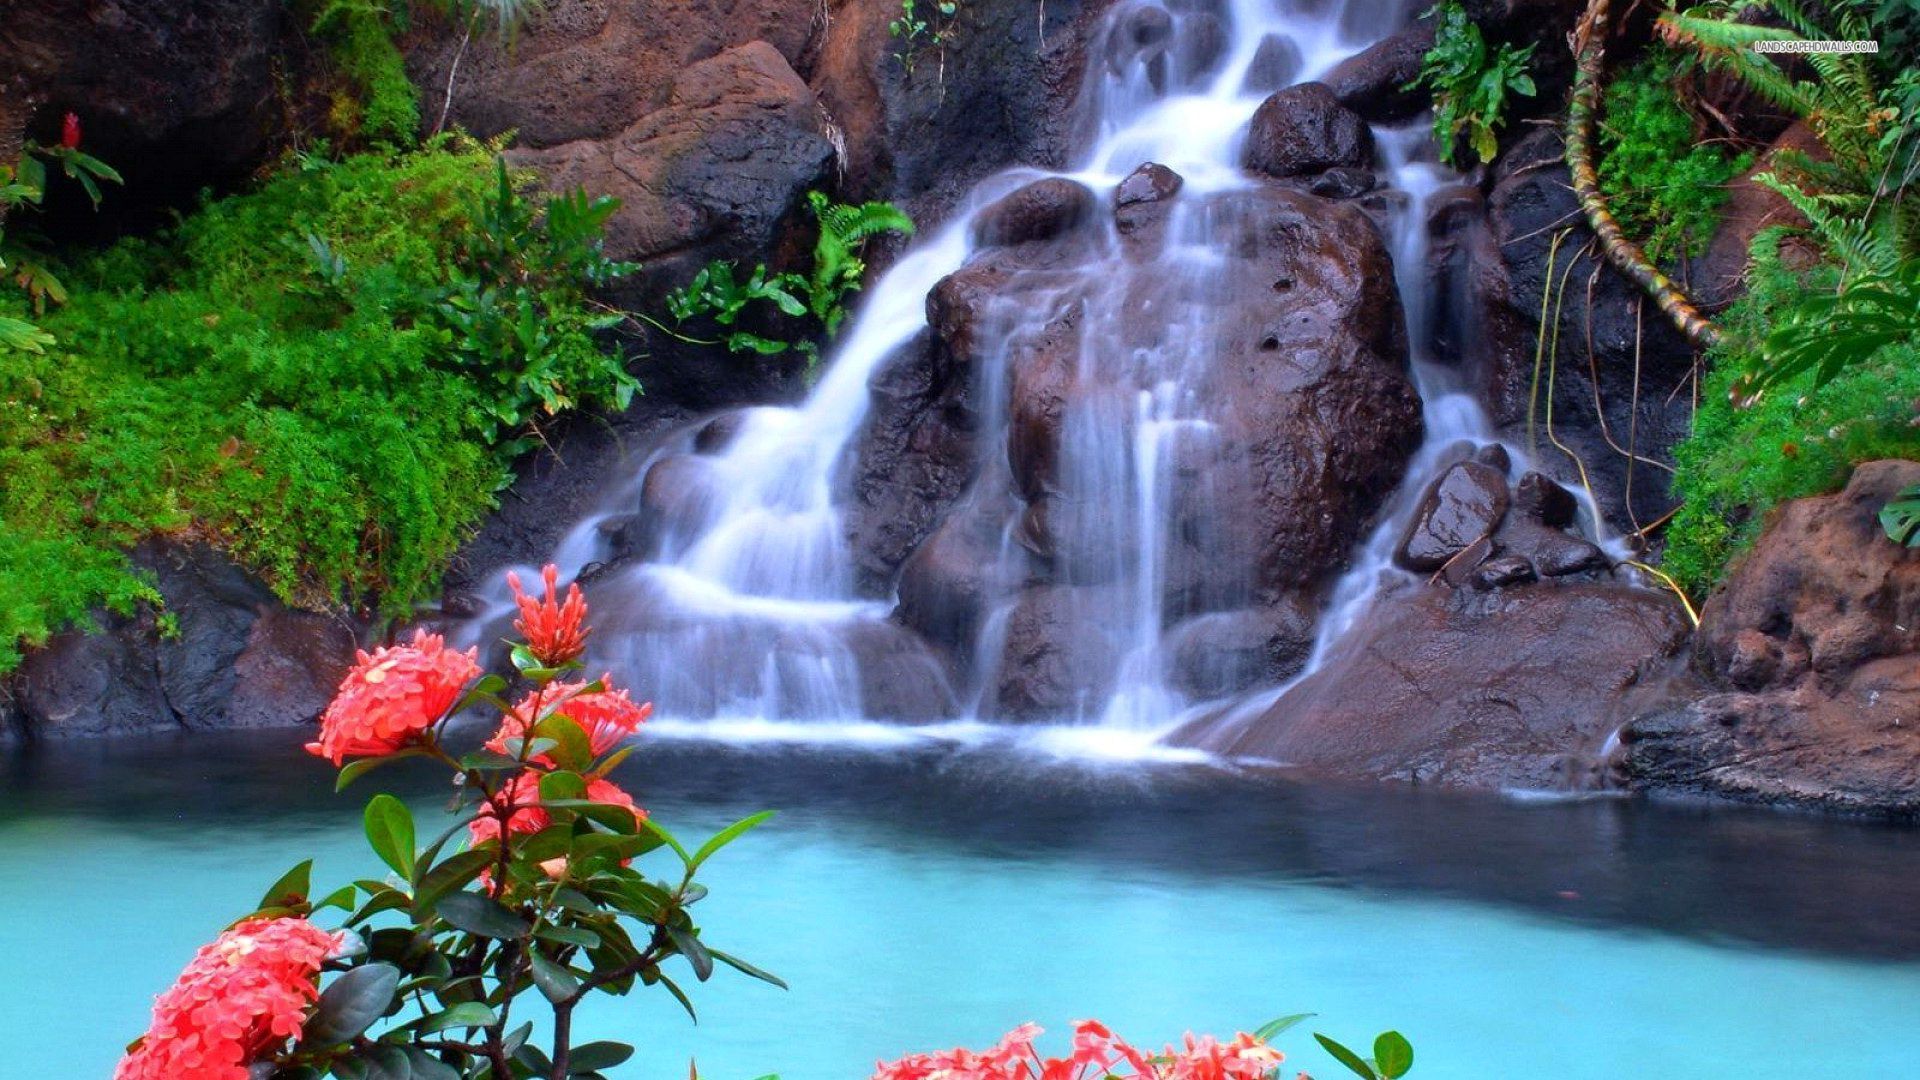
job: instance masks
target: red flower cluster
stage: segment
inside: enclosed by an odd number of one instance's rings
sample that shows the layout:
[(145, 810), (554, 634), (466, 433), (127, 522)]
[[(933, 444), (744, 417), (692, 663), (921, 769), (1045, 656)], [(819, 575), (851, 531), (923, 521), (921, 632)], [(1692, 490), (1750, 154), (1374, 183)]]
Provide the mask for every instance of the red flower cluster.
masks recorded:
[(584, 624), (587, 607), (577, 584), (569, 584), (564, 604), (557, 597), (557, 566), (548, 563), (541, 572), (544, 588), (544, 595), (538, 600), (524, 593), (518, 573), (508, 571), (507, 580), (521, 617), (513, 624), (525, 639), (530, 651), (547, 667), (558, 667), (578, 658), (583, 652), (588, 631)]
[(463, 652), (447, 649), (441, 636), (418, 630), (411, 644), (379, 649), (370, 655), (362, 651), (323, 716), (319, 741), (307, 744), (306, 750), (340, 765), (347, 756), (377, 756), (395, 752), (415, 742), (453, 707), (465, 686), (481, 673), (474, 649)]
[(1242, 1034), (1225, 1045), (1210, 1037), (1186, 1036), (1183, 1046), (1166, 1048), (1160, 1055), (1146, 1055), (1118, 1038), (1100, 1021), (1089, 1020), (1076, 1023), (1071, 1054), (1061, 1058), (1043, 1058), (1032, 1044), (1042, 1030), (1033, 1024), (1025, 1024), (1006, 1035), (996, 1046), (981, 1053), (959, 1049), (917, 1054), (877, 1066), (872, 1080), (1095, 1080), (1102, 1077), (1123, 1080), (1264, 1080), (1275, 1075), (1284, 1056), (1251, 1035)]
[[(530, 834), (539, 832), (551, 824), (551, 814), (540, 804), (539, 773), (526, 771), (515, 776), (503, 785), (498, 797), (504, 800), (509, 834)], [(585, 798), (593, 802), (623, 807), (633, 814), (636, 827), (647, 819), (647, 812), (636, 805), (631, 795), (605, 778), (593, 778), (586, 783)], [(486, 811), (468, 825), (470, 847), (498, 840), (501, 834), (500, 814)], [(558, 877), (565, 865), (565, 858), (555, 858), (539, 864), (550, 877)], [(483, 887), (493, 892), (492, 870), (486, 870), (479, 876)]]
[(77, 149), (81, 143), (82, 135), (80, 120), (76, 113), (69, 112), (64, 115), (61, 140), (62, 147), (71, 150)]
[(309, 1007), (317, 997), (316, 978), (322, 964), (341, 947), (340, 935), (322, 930), (304, 918), (285, 917), (244, 921), (199, 950), (173, 986), (156, 1000), (151, 1028), (118, 1065), (113, 1080), (248, 1080), (248, 1067), (270, 1049), (301, 1035)]
[[(587, 735), (592, 754), (597, 757), (608, 753), (651, 716), (652, 703), (634, 704), (625, 690), (605, 690), (588, 693), (579, 693), (586, 684), (556, 682), (539, 693), (527, 695), (504, 720), (501, 727), (485, 746), (496, 753), (509, 754), (508, 740), (524, 738), (528, 730), (540, 720), (541, 701), (558, 701), (548, 712), (571, 719)], [(536, 755), (530, 760), (550, 767), (554, 764), (547, 755)], [(612, 681), (609, 673), (600, 680), (603, 687)]]

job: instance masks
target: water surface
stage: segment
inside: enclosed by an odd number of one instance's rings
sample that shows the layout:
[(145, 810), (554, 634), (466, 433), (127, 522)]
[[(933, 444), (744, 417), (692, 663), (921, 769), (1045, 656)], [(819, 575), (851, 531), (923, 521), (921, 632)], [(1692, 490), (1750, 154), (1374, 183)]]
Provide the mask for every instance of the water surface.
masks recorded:
[[(1920, 1045), (1920, 831), (1739, 810), (1648, 806), (1637, 802), (1529, 803), (1377, 787), (1335, 788), (1184, 765), (1083, 767), (1017, 750), (935, 746), (874, 751), (781, 745), (736, 750), (694, 741), (654, 741), (622, 779), (664, 823), (689, 836), (764, 807), (782, 814), (714, 862), (702, 921), (708, 940), (786, 976), (790, 993), (722, 973), (695, 991), (697, 1028), (665, 997), (615, 1001), (584, 1017), (589, 1034), (641, 1043), (632, 1077), (684, 1077), (690, 1057), (714, 1080), (860, 1080), (881, 1055), (985, 1040), (1026, 1019), (1063, 1032), (1070, 1020), (1096, 1014), (1142, 1042), (1250, 1026), (1281, 1013), (1316, 1010), (1321, 1028), (1353, 1039), (1395, 1025), (1418, 1047), (1417, 1078), (1904, 1075)], [(102, 1078), (179, 966), (302, 853), (319, 854), (317, 882), (376, 872), (358, 834), (358, 808), (377, 785), (401, 789), (424, 815), (437, 804), (431, 773), (393, 769), (336, 798), (328, 768), (298, 752), (299, 732), (142, 739), (53, 747), (0, 765), (0, 1033), (9, 1036), (0, 1076)], [(1299, 1035), (1287, 1045), (1291, 1067), (1341, 1075)]]

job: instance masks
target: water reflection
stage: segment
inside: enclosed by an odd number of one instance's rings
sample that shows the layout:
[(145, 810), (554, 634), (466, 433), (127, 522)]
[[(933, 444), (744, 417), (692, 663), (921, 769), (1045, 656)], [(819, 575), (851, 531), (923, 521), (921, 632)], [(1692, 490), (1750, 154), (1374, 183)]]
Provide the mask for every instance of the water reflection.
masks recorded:
[[(1085, 768), (998, 750), (932, 747), (884, 753), (792, 745), (756, 750), (659, 741), (631, 759), (620, 780), (666, 820), (716, 819), (770, 807), (782, 810), (781, 830), (835, 832), (842, 842), (910, 855), (1089, 863), (1104, 875), (1288, 882), (1448, 897), (1517, 908), (1556, 919), (1862, 958), (1920, 960), (1920, 830), (1724, 807), (1651, 805), (1626, 799), (1532, 805), (1493, 797), (1370, 786), (1342, 787), (1198, 767)], [(0, 761), (0, 823), (73, 814), (124, 830), (171, 835), (243, 828), (250, 833), (352, 830), (364, 796), (378, 786), (431, 799), (438, 774), (404, 762), (336, 798), (329, 769), (299, 751), (300, 732), (173, 736), (39, 747)]]

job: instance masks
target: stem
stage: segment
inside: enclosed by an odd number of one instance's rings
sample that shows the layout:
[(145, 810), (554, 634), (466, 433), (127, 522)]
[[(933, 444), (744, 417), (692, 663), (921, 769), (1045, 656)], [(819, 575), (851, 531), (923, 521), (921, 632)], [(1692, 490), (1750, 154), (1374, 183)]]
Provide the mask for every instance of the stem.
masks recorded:
[(471, 39), (475, 22), (479, 16), (479, 7), (476, 5), (467, 22), (463, 36), (451, 62), (443, 96), (443, 105), (432, 134), (437, 135), (443, 131), (449, 114), (455, 78), (462, 59)]
[(668, 939), (665, 924), (655, 924), (647, 948), (635, 959), (618, 967), (596, 973), (583, 980), (578, 989), (565, 1000), (554, 1004), (555, 1031), (552, 1060), (553, 1064), (552, 1080), (566, 1080), (570, 1056), (571, 1017), (574, 1009), (585, 996), (601, 986), (638, 973), (657, 963), (666, 950)]
[(1575, 31), (1574, 44), (1577, 67), (1565, 138), (1565, 154), (1575, 192), (1608, 261), (1625, 277), (1641, 286), (1692, 345), (1704, 349), (1715, 345), (1722, 336), (1684, 292), (1651, 263), (1642, 250), (1624, 235), (1598, 189), (1592, 154), (1593, 127), (1598, 109), (1609, 16), (1609, 0), (1591, 0)]

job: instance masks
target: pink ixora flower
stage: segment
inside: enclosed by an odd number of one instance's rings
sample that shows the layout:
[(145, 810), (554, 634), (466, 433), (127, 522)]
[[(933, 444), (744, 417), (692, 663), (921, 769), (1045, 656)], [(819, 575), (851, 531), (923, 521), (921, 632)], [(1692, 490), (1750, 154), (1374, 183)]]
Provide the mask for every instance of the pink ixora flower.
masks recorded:
[(1030, 1023), (1017, 1028), (992, 1049), (978, 1053), (961, 1048), (913, 1055), (878, 1066), (872, 1080), (1147, 1080), (1268, 1080), (1276, 1074), (1282, 1055), (1254, 1037), (1243, 1034), (1225, 1045), (1212, 1038), (1188, 1035), (1181, 1047), (1169, 1047), (1160, 1055), (1149, 1057), (1115, 1036), (1108, 1027), (1095, 1019), (1076, 1022), (1070, 1056), (1059, 1058), (1042, 1058), (1032, 1045), (1041, 1030)]
[[(587, 684), (556, 682), (523, 698), (512, 713), (506, 716), (501, 727), (486, 744), (486, 748), (500, 754), (509, 754), (507, 740), (523, 738), (530, 725), (537, 724), (543, 713), (567, 716), (587, 735), (592, 754), (597, 757), (610, 751), (648, 719), (652, 711), (651, 703), (633, 703), (626, 690), (605, 690), (587, 693), (579, 692)], [(530, 760), (550, 766), (554, 763), (545, 755), (537, 755)], [(602, 677), (601, 684), (606, 686), (613, 677), (609, 674)]]
[(418, 630), (410, 644), (377, 649), (373, 654), (361, 652), (322, 718), (320, 738), (305, 749), (338, 765), (348, 756), (378, 756), (392, 753), (416, 742), (453, 707), (465, 686), (481, 672), (474, 649), (462, 652), (446, 648), (441, 636)]
[(509, 570), (506, 579), (520, 613), (513, 626), (525, 639), (531, 652), (547, 667), (557, 667), (578, 658), (584, 650), (586, 604), (578, 584), (569, 584), (564, 603), (557, 596), (557, 566), (549, 564), (542, 569), (543, 595), (538, 599), (525, 594), (518, 574)]
[(64, 115), (62, 130), (61, 145), (66, 149), (73, 150), (78, 148), (82, 139), (82, 131), (79, 117), (74, 112), (69, 112)]
[(244, 921), (199, 950), (172, 987), (157, 998), (150, 1029), (119, 1063), (113, 1080), (248, 1080), (250, 1065), (289, 1040), (299, 1038), (317, 993), (316, 978), (323, 963), (341, 948), (341, 935), (323, 930), (304, 918), (287, 917)]

